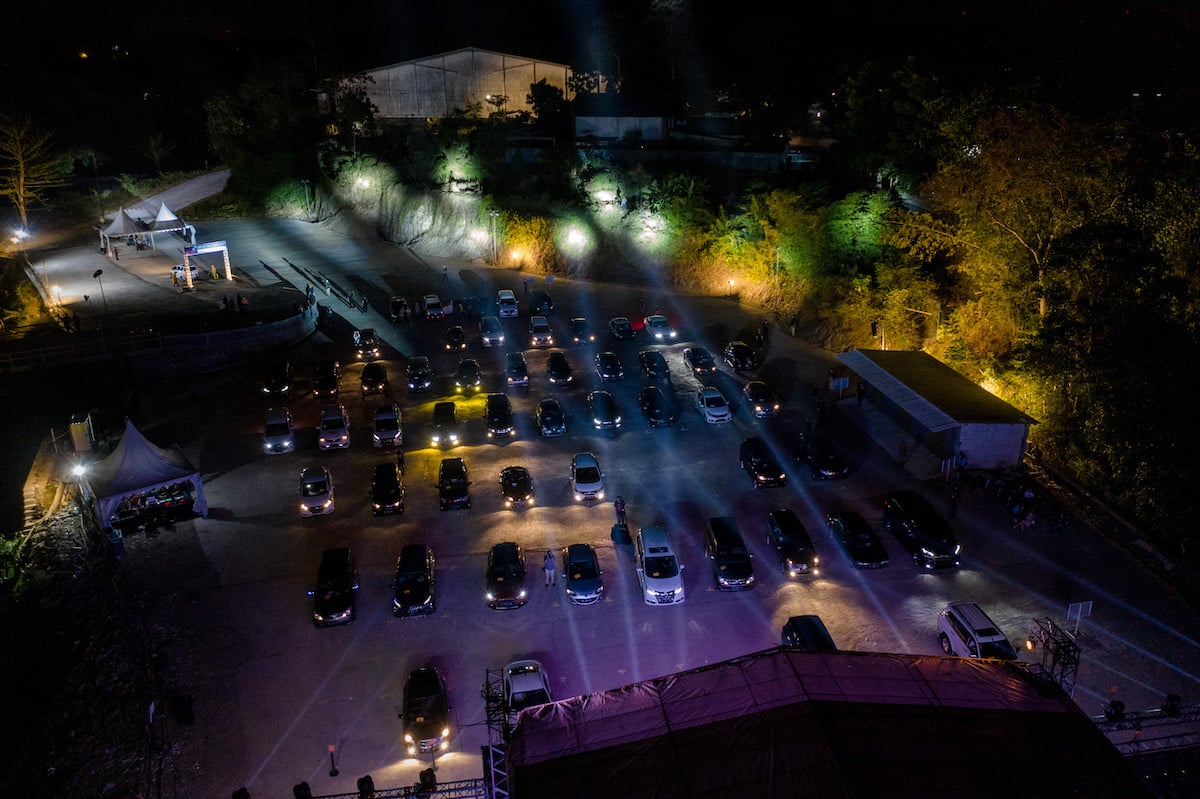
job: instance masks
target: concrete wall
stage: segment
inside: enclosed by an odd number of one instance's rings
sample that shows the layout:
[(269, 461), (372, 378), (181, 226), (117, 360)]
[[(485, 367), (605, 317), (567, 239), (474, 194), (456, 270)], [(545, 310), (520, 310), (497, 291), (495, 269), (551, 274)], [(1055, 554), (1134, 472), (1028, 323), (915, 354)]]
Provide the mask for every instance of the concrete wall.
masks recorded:
[(964, 424), (960, 427), (958, 441), (959, 449), (965, 453), (968, 468), (996, 469), (1017, 467), (1022, 460), (1027, 438), (1028, 426), (1023, 424)]

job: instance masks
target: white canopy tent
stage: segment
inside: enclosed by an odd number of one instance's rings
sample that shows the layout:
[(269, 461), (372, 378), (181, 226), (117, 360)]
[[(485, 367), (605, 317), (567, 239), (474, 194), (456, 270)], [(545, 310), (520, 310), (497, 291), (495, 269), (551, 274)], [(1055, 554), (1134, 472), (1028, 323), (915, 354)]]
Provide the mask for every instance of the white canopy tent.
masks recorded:
[(108, 250), (113, 239), (135, 237), (148, 242), (153, 249), (157, 249), (156, 234), (163, 233), (177, 233), (193, 245), (196, 243), (196, 231), (194, 226), (180, 219), (165, 203), (161, 203), (158, 212), (151, 221), (141, 221), (128, 210), (123, 208), (119, 210), (113, 222), (99, 231), (102, 249)]

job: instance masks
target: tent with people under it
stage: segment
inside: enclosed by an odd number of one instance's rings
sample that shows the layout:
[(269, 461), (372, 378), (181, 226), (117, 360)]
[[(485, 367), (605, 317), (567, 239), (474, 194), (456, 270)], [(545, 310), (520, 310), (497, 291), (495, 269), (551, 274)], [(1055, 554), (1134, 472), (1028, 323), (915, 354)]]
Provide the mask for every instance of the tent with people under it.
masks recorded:
[(178, 447), (161, 448), (148, 441), (130, 420), (126, 420), (125, 432), (112, 454), (89, 469), (86, 481), (95, 499), (95, 509), (101, 528), (112, 528), (122, 506), (154, 507), (160, 499), (168, 496), (186, 498), (194, 515), (207, 516), (208, 509), (200, 474)]

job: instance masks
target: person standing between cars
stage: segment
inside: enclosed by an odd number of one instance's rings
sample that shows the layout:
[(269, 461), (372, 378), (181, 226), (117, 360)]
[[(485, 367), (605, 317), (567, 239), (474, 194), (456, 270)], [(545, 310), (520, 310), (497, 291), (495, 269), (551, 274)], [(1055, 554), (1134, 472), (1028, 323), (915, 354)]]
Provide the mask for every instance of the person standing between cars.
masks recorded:
[(547, 550), (544, 559), (545, 586), (549, 587), (557, 584), (556, 579), (556, 561), (552, 550)]
[(614, 503), (614, 507), (618, 524), (622, 525), (626, 525), (626, 508), (625, 503), (622, 497), (618, 496)]

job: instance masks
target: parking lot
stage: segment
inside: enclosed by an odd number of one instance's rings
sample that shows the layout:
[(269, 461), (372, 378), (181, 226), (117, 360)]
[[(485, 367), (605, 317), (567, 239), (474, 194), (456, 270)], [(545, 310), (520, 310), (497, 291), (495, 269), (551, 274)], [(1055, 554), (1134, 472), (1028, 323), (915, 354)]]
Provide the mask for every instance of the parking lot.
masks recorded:
[[(814, 482), (799, 462), (787, 461), (788, 485), (757, 490), (737, 462), (740, 442), (764, 429), (738, 398), (746, 379), (722, 364), (710, 381), (732, 402), (734, 419), (706, 425), (692, 403), (699, 382), (682, 363), (683, 348), (699, 341), (717, 356), (726, 340), (751, 337), (762, 320), (727, 299), (654, 295), (647, 305), (637, 291), (560, 281), (554, 286), (553, 347), (526, 350), (530, 387), (505, 389), (504, 352), (527, 332), (528, 312), (504, 320), (506, 347), (482, 348), (475, 322), (457, 314), (440, 321), (377, 322), (390, 385), (385, 395), (404, 412), (406, 510), (402, 515), (373, 517), (367, 500), (373, 465), (392, 456), (370, 444), (370, 419), (381, 397), (362, 397), (349, 322), (339, 317), (288, 354), (297, 372), (290, 407), (297, 427), (297, 451), (273, 456), (262, 452), (264, 363), (207, 379), (188, 418), (165, 414), (150, 436), (159, 443), (180, 442), (202, 468), (211, 515), (147, 541), (130, 541), (123, 569), (141, 579), (168, 583), (150, 616), (185, 630), (187, 659), (173, 664), (181, 688), (195, 696), (197, 722), (191, 743), (211, 796), (245, 785), (254, 793), (278, 794), (303, 779), (319, 794), (353, 790), (356, 777), (370, 773), (378, 786), (411, 784), (431, 760), (404, 755), (399, 714), (405, 677), (419, 666), (436, 665), (449, 682), (454, 728), (449, 752), (436, 758), (440, 780), (480, 776), (479, 748), (489, 739), (481, 690), (486, 671), (525, 657), (544, 663), (556, 699), (610, 688), (778, 645), (780, 626), (793, 614), (818, 613), (843, 649), (938, 654), (935, 613), (952, 600), (978, 601), (1012, 639), (1023, 639), (1033, 618), (1062, 618), (1067, 602), (1095, 599), (1098, 618), (1088, 621), (1076, 698), (1088, 712), (1101, 712), (1113, 686), (1131, 709), (1151, 705), (1169, 690), (1186, 695), (1200, 666), (1195, 618), (1122, 552), (1077, 528), (1055, 540), (1014, 534), (993, 497), (965, 494), (954, 526), (964, 549), (962, 567), (932, 573), (918, 567), (881, 525), (881, 498), (893, 489), (917, 487), (946, 509), (946, 493), (915, 478), (868, 432), (864, 409), (820, 390), (832, 360), (771, 327), (763, 364), (753, 373), (779, 390), (784, 409), (774, 424), (786, 436), (814, 423), (833, 437), (853, 469), (844, 480)], [(670, 608), (644, 604), (629, 546), (612, 541), (613, 498), (625, 499), (631, 530), (653, 524), (667, 528), (684, 563), (685, 603)], [(327, 630), (313, 627), (308, 597), (323, 549), (351, 546), (361, 575), (356, 623)], [(747, 592), (717, 592), (700, 537), (710, 516), (733, 516), (754, 557), (756, 586)], [(419, 618), (393, 618), (390, 581), (400, 547), (424, 541), (437, 556), (436, 614)], [(603, 601), (585, 608), (567, 603), (563, 584), (543, 586), (542, 555), (580, 541), (597, 549), (606, 589)], [(307, 391), (314, 364), (332, 355), (343, 363), (339, 394), (351, 420), (351, 446), (345, 451), (318, 451), (316, 425), (322, 403)], [(814, 537), (821, 559), (819, 575), (786, 579), (766, 541), (767, 512), (791, 507)], [(878, 530), (892, 560), (886, 569), (854, 571), (823, 527), (826, 512), (857, 510)], [(489, 548), (500, 541), (517, 541), (527, 556), (527, 606), (495, 612), (486, 605), (484, 571)], [(662, 384), (678, 405), (678, 423), (651, 430), (637, 407), (639, 350), (661, 349), (671, 374)], [(623, 416), (620, 430), (600, 433), (591, 423), (585, 396), (600, 384), (591, 362), (597, 349), (612, 349), (624, 364), (625, 378), (605, 381)], [(674, 344), (613, 340), (604, 328), (610, 316), (650, 313), (658, 301), (680, 335)], [(328, 516), (301, 519), (296, 507), (301, 467), (328, 465), (336, 485), (336, 510)], [(438, 464), (444, 456), (463, 457), (470, 471), (472, 508), (439, 511), (435, 483)], [(568, 476), (572, 454), (593, 451), (605, 471), (606, 500), (576, 502)], [(517, 434), (508, 441), (489, 440), (482, 419), (484, 393), (505, 390), (516, 412)], [(433, 403), (452, 399), (457, 403), (463, 440), (451, 450), (427, 444)], [(500, 469), (513, 464), (530, 469), (536, 494), (531, 508), (505, 509), (498, 482)], [(534, 427), (533, 408), (545, 395), (559, 398), (567, 412), (567, 435), (540, 439)], [(402, 383), (406, 356), (428, 354), (436, 374), (432, 391), (411, 396)], [(468, 396), (454, 390), (452, 376), (462, 356), (479, 359), (483, 385)], [(549, 385), (544, 365), (552, 350), (564, 351), (576, 375), (570, 387)], [(569, 317), (586, 315), (599, 336), (595, 346), (565, 342)], [(481, 273), (495, 287), (523, 288), (514, 274), (471, 270), (473, 294)], [(444, 350), (445, 330), (462, 323), (470, 346), (463, 354)], [(828, 403), (818, 425), (811, 388)], [(329, 777), (332, 745), (340, 776)]]

